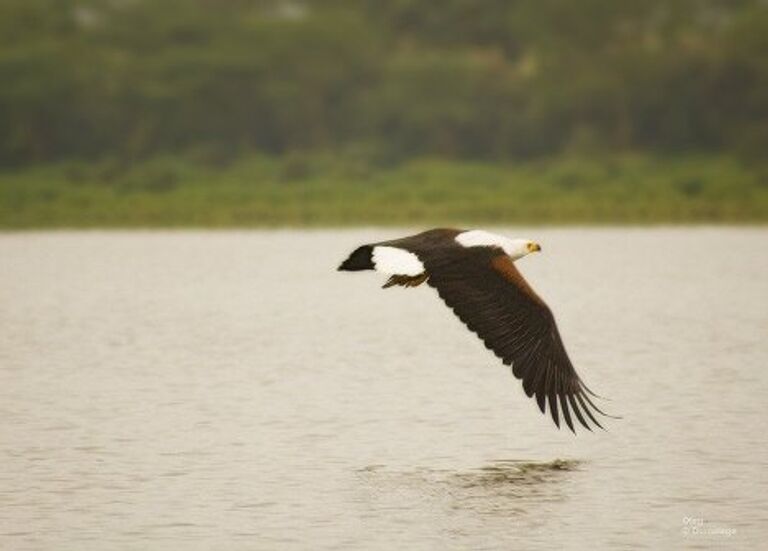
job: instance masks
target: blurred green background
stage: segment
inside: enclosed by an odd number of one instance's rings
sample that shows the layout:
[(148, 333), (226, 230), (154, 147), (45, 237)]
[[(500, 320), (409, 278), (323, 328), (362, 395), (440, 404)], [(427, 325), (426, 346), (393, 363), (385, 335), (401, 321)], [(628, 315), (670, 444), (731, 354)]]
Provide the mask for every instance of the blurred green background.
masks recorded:
[(346, 225), (350, 224), (767, 222), (768, 206), (768, 2), (761, 0), (396, 0), (3, 0), (0, 4), (0, 228), (64, 227)]

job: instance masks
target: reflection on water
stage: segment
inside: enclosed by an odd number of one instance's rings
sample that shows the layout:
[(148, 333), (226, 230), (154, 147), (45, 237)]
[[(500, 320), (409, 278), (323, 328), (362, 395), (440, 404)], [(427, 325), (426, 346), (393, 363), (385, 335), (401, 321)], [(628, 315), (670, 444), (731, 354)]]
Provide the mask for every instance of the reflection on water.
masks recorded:
[(581, 463), (576, 460), (565, 460), (557, 459), (550, 462), (532, 462), (520, 460), (498, 460), (487, 466), (481, 467), (478, 471), (455, 475), (460, 479), (465, 480), (469, 486), (503, 486), (508, 485), (516, 487), (538, 484), (556, 480), (565, 472), (576, 470)]
[(495, 515), (506, 518), (529, 513), (531, 502), (559, 501), (568, 498), (559, 486), (573, 472), (578, 470), (581, 462), (574, 460), (557, 460), (549, 462), (534, 462), (518, 460), (498, 460), (480, 468), (463, 471), (424, 468), (408, 472), (393, 472), (380, 465), (367, 466), (357, 473), (361, 489), (369, 493), (369, 498), (379, 507), (385, 502), (409, 504), (419, 501), (424, 507), (437, 508), (467, 509), (478, 515)]
[(545, 254), (519, 261), (521, 270), (552, 307), (577, 370), (591, 388), (611, 399), (607, 430), (575, 435), (555, 428), (502, 365), (451, 314), (429, 288), (381, 290), (377, 274), (339, 274), (334, 267), (357, 243), (397, 236), (398, 230), (235, 232), (17, 233), (0, 236), (0, 550), (410, 549), (758, 548), (768, 535), (768, 443), (762, 430), (768, 385), (768, 231), (760, 229), (530, 229), (508, 232), (542, 241)]

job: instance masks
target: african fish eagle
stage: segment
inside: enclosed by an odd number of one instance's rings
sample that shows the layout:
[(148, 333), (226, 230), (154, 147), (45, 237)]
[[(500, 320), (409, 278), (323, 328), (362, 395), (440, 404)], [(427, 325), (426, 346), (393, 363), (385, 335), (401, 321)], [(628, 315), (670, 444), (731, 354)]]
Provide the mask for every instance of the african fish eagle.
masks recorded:
[(373, 270), (390, 275), (383, 288), (395, 286), (415, 287), (425, 282), (436, 289), (439, 295), (465, 325), (482, 339), (487, 347), (507, 365), (511, 365), (514, 377), (521, 379), (526, 396), (535, 396), (540, 410), (544, 414), (547, 402), (552, 419), (559, 429), (559, 408), (568, 427), (575, 433), (571, 410), (583, 427), (592, 430), (587, 419), (602, 428), (592, 410), (606, 416), (593, 402), (589, 395), (596, 396), (581, 380), (568, 357), (551, 310), (529, 285), (515, 266), (515, 261), (533, 252), (541, 251), (540, 245), (527, 239), (511, 239), (481, 230), (433, 229), (412, 236), (360, 246), (338, 267), (343, 271)]

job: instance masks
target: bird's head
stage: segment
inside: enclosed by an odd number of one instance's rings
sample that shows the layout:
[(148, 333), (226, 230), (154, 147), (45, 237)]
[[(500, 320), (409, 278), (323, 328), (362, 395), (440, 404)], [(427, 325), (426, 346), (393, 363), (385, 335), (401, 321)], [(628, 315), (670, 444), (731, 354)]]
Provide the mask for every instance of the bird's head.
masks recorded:
[(461, 245), (465, 247), (492, 247), (502, 249), (512, 260), (516, 260), (525, 256), (533, 252), (537, 252), (541, 251), (541, 246), (537, 243), (531, 240), (518, 238), (512, 239), (485, 231), (481, 230), (470, 230), (459, 234), (455, 239)]
[(540, 245), (538, 243), (528, 239), (510, 239), (503, 245), (504, 252), (514, 260), (521, 258), (531, 253), (538, 252), (542, 250)]

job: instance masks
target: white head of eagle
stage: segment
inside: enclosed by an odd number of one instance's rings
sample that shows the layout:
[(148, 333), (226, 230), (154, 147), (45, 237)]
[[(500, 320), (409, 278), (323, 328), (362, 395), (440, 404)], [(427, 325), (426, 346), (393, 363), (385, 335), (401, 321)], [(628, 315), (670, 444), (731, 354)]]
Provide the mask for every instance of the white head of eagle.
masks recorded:
[(355, 249), (338, 268), (343, 271), (374, 270), (390, 276), (383, 287), (416, 287), (424, 283), (434, 288), (439, 296), (468, 328), (479, 336), (487, 347), (507, 365), (511, 366), (514, 376), (521, 380), (526, 396), (534, 397), (541, 412), (548, 410), (558, 428), (561, 417), (572, 431), (578, 423), (590, 430), (592, 426), (601, 427), (596, 414), (604, 414), (591, 399), (596, 396), (581, 380), (567, 354), (551, 310), (527, 282), (513, 262), (542, 248), (537, 243), (528, 239), (512, 239), (481, 230), (439, 228), (406, 237), (362, 245)]
[(528, 239), (522, 239), (520, 238), (512, 239), (482, 230), (470, 230), (458, 234), (455, 238), (456, 242), (465, 247), (497, 247), (501, 249), (513, 260), (519, 259), (533, 252), (541, 251), (541, 246), (537, 243)]

